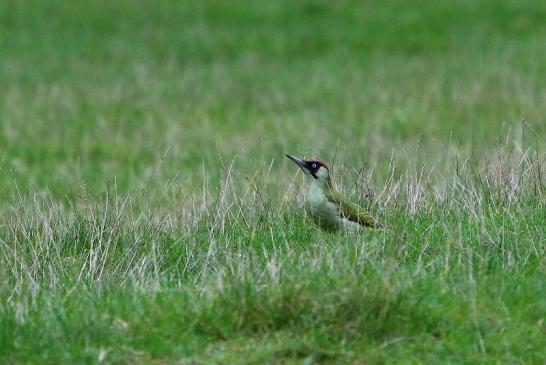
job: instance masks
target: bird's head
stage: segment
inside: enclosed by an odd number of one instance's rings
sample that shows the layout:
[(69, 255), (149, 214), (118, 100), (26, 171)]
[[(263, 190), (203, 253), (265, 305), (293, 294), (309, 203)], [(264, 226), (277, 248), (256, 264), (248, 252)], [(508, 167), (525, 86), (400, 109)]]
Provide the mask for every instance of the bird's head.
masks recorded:
[(311, 182), (316, 182), (322, 185), (326, 185), (330, 183), (330, 173), (329, 168), (326, 163), (321, 160), (313, 158), (305, 160), (288, 154), (285, 156), (287, 157), (298, 165)]

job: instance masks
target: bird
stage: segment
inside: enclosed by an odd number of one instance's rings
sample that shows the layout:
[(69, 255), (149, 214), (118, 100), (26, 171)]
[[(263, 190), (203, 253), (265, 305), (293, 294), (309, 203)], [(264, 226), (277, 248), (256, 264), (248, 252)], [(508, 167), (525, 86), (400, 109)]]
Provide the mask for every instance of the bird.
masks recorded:
[(306, 209), (316, 224), (325, 231), (336, 231), (346, 229), (359, 229), (363, 227), (376, 228), (383, 228), (382, 224), (376, 220), (361, 207), (339, 192), (334, 189), (330, 175), (330, 170), (327, 164), (321, 160), (314, 158), (306, 160), (300, 158), (286, 153), (286, 157), (296, 163), (306, 176), (309, 183), (306, 205)]

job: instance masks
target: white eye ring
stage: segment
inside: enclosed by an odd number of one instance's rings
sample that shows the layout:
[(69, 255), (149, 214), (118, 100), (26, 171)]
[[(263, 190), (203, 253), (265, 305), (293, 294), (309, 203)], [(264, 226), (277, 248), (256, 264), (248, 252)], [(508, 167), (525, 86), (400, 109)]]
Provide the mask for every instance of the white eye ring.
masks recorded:
[(315, 164), (314, 162), (312, 165), (313, 168), (316, 168), (317, 166), (316, 162)]

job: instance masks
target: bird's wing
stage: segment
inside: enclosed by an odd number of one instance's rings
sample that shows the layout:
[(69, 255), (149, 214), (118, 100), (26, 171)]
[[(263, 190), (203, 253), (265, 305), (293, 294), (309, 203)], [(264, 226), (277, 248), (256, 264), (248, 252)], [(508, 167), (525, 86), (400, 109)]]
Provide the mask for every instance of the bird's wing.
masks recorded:
[(340, 211), (340, 215), (345, 218), (349, 220), (360, 224), (364, 226), (375, 228), (381, 228), (382, 224), (373, 219), (364, 209), (357, 204), (351, 201), (340, 193), (336, 191), (330, 190), (326, 195), (329, 201), (337, 205)]

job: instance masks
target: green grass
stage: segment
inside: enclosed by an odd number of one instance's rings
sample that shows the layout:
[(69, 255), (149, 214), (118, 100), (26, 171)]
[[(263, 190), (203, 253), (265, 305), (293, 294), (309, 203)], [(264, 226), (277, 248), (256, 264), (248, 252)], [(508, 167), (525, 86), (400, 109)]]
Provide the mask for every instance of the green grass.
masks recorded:
[[(546, 6), (542, 1), (390, 1), (211, 2), (185, 1), (89, 1), (83, 2), (27, 0), (0, 4), (0, 363), (308, 364), (461, 363), (542, 364), (546, 358), (545, 207), (546, 74)], [(304, 183), (284, 153), (319, 157), (333, 163), (337, 187), (368, 206), (388, 226), (385, 230), (330, 234), (317, 229), (303, 213)]]

